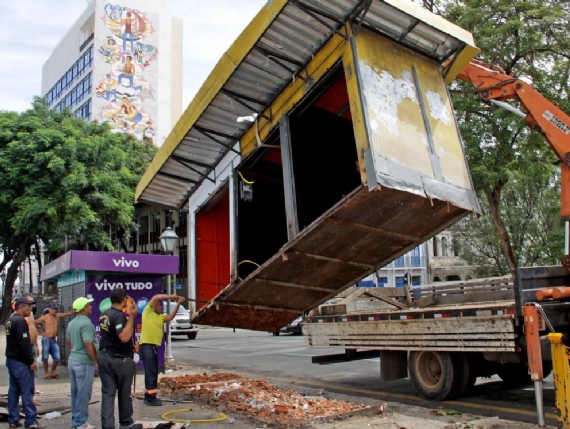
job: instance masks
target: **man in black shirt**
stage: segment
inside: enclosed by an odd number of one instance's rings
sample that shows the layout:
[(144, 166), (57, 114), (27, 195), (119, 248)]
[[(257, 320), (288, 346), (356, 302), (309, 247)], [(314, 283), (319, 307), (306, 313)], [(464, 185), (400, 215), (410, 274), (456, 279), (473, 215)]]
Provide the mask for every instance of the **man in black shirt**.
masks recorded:
[(8, 406), (9, 412), (9, 428), (14, 429), (20, 427), (19, 408), (19, 398), (22, 397), (22, 406), (25, 416), (25, 429), (41, 429), (37, 421), (37, 409), (33, 401), (33, 397), (35, 388), (34, 373), (37, 369), (36, 357), (33, 352), (28, 325), (25, 318), (31, 315), (31, 304), (26, 297), (19, 297), (13, 301), (14, 311), (6, 325), (6, 364), (9, 374)]
[[(99, 319), (100, 332), (101, 336), (100, 347), (97, 360), (101, 385), (102, 396), (101, 403), (101, 423), (102, 429), (115, 429), (114, 407), (115, 399), (118, 391), (118, 404), (120, 429), (142, 429), (142, 424), (134, 424), (133, 417), (133, 406), (130, 391), (135, 369), (135, 365), (133, 360), (134, 352), (133, 336), (135, 319), (138, 313), (138, 309), (133, 300), (127, 296), (126, 291), (122, 289), (114, 289), (110, 294), (111, 308), (104, 312)], [(123, 312), (126, 308), (130, 317)]]

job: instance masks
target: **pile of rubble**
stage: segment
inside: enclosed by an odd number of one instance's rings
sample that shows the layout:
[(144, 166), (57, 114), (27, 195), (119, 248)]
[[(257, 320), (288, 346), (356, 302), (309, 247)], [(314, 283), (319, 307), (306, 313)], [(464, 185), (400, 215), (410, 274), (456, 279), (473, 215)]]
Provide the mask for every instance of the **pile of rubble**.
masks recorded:
[(349, 403), (337, 400), (327, 399), (321, 396), (308, 396), (291, 389), (284, 389), (273, 386), (263, 380), (252, 379), (229, 373), (218, 373), (216, 374), (188, 374), (170, 377), (161, 377), (159, 384), (159, 395), (178, 399), (185, 398), (198, 400), (208, 403), (217, 407), (219, 411), (252, 419), (259, 423), (282, 428), (299, 427), (315, 422), (342, 419), (357, 414), (361, 414), (376, 411), (367, 406)]

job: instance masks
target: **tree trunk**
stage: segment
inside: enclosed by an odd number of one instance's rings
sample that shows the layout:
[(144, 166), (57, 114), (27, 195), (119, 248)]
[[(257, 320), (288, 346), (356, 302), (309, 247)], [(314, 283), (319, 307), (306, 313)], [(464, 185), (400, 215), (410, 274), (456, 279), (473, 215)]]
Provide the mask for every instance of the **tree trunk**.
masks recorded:
[(490, 191), (486, 193), (486, 195), (489, 205), (489, 214), (498, 231), (504, 256), (511, 274), (514, 276), (517, 265), (516, 259), (513, 251), (509, 234), (501, 217), (500, 210), (500, 199), (502, 188), (507, 182), (500, 182), (497, 186)]
[(0, 313), (0, 324), (5, 324), (10, 316), (11, 308), (11, 304), (13, 296), (13, 289), (15, 281), (18, 275), (18, 268), (26, 258), (26, 251), (29, 244), (29, 239), (27, 236), (19, 245), (18, 250), (10, 266), (7, 271), (4, 287), (3, 302), (2, 309)]
[[(43, 255), (41, 251), (41, 245), (40, 247), (37, 237), (34, 243), (34, 244), (34, 245), (36, 257), (36, 261), (38, 269), (38, 274), (39, 272), (41, 276), (42, 263), (43, 261)], [(39, 280), (38, 281), (38, 295), (42, 296), (43, 290), (43, 282)]]

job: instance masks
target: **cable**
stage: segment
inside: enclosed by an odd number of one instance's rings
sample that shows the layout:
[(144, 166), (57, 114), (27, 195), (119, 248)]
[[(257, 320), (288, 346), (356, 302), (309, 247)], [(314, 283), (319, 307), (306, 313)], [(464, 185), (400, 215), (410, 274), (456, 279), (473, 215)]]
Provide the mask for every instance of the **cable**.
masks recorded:
[(167, 412), (161, 415), (161, 419), (167, 421), (171, 421), (181, 423), (189, 423), (187, 422), (196, 423), (211, 423), (224, 421), (227, 419), (227, 415), (223, 413), (220, 413), (220, 417), (209, 419), (193, 419), (189, 420), (185, 419), (172, 419), (167, 417), (174, 414), (191, 411), (192, 410), (188, 408), (183, 408), (185, 409), (180, 409)]
[(239, 170), (237, 171), (242, 180), (247, 184), (252, 185), (250, 184), (254, 184), (254, 181), (250, 181), (246, 180), (240, 171)]
[[(241, 264), (245, 263), (249, 263), (253, 264), (257, 267), (261, 267), (259, 266), (261, 265), (253, 261), (249, 260), (243, 260), (238, 263), (238, 268)], [(240, 281), (244, 281), (243, 280), (242, 278), (238, 276), (238, 280)]]

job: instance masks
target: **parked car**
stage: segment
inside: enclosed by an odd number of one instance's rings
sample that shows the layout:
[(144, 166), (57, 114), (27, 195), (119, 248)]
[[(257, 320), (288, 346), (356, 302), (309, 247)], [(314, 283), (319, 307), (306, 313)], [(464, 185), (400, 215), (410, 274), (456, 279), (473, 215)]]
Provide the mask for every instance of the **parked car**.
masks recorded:
[(304, 317), (300, 316), (288, 324), (283, 327), (279, 330), (274, 332), (273, 335), (275, 336), (279, 336), (281, 332), (282, 333), (288, 333), (296, 335), (302, 335), (303, 333), (302, 329), (303, 327), (304, 321)]
[[(191, 324), (191, 313), (184, 307), (180, 306), (174, 319), (170, 322), (171, 336), (175, 336), (186, 335), (188, 339), (196, 339), (197, 335), (199, 331), (199, 326)], [(176, 304), (171, 302), (171, 309), (173, 310)], [(170, 313), (166, 311), (167, 303), (164, 304), (165, 309), (165, 313)]]

